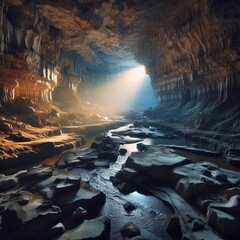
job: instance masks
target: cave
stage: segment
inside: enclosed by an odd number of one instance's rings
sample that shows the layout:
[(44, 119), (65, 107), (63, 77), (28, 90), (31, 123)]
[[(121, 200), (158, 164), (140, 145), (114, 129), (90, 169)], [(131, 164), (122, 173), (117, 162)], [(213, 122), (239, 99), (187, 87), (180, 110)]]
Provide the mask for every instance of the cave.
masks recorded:
[(234, 0), (12, 0), (0, 0), (0, 220), (0, 239), (9, 240), (54, 240), (97, 239), (101, 240), (118, 239), (147, 240), (155, 239), (176, 240), (240, 239), (240, 223), (240, 0)]

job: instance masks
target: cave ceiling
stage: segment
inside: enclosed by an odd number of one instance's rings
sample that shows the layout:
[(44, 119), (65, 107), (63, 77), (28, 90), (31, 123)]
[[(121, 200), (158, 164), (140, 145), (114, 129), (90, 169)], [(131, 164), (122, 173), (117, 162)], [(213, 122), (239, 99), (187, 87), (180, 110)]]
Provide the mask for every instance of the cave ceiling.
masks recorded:
[(159, 99), (178, 99), (215, 94), (223, 98), (226, 94), (223, 87), (233, 90), (239, 88), (240, 60), (240, 0), (234, 0), (97, 0), (79, 0), (75, 1), (65, 0), (5, 0), (6, 9), (0, 5), (1, 11), (6, 11), (6, 17), (2, 19), (0, 23), (3, 34), (0, 33), (1, 50), (5, 55), (0, 57), (6, 60), (8, 55), (15, 56), (19, 62), (13, 66), (26, 65), (26, 69), (59, 84), (65, 81), (67, 85), (75, 83), (77, 78), (83, 81), (95, 81), (98, 75), (109, 75), (127, 68), (141, 64), (145, 65), (147, 71), (150, 75), (155, 92), (159, 95)]
[[(8, 0), (8, 9), (10, 20), (16, 24), (29, 24), (29, 28), (35, 25), (39, 18), (44, 19), (50, 26), (48, 33), (54, 35), (56, 43), (65, 51), (80, 56), (89, 67), (95, 70), (109, 69), (108, 70), (134, 66), (138, 64), (136, 59), (137, 45), (146, 26), (152, 9), (162, 2), (168, 1), (157, 1), (135, 0), (128, 1), (112, 0), (107, 1), (85, 0), (71, 1), (67, 0), (51, 1), (47, 0), (35, 1)], [(38, 25), (36, 31), (41, 32), (46, 35), (43, 23), (43, 27)], [(41, 45), (48, 46), (49, 35), (43, 38), (46, 42)]]

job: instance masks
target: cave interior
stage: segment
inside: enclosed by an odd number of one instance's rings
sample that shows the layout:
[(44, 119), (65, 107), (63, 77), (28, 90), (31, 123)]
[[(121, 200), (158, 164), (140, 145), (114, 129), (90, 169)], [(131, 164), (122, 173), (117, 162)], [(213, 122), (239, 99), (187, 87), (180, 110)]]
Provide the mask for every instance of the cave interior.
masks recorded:
[[(8, 240), (31, 239), (173, 239), (239, 239), (240, 231), (240, 17), (240, 0), (234, 0), (26, 0), (0, 0), (0, 218), (0, 238)], [(148, 212), (142, 223), (139, 213), (147, 210), (139, 207), (133, 193), (141, 193), (150, 205), (149, 195), (168, 206), (165, 217), (159, 221), (161, 226), (156, 231), (154, 223), (161, 214), (159, 208)], [(101, 177), (108, 175), (108, 183), (97, 183), (93, 170)], [(125, 212), (120, 211), (115, 205), (124, 203)], [(115, 195), (120, 193), (121, 202), (117, 201)], [(105, 174), (95, 170), (107, 168)], [(116, 212), (117, 218), (106, 207)], [(117, 170), (116, 161), (121, 164)]]

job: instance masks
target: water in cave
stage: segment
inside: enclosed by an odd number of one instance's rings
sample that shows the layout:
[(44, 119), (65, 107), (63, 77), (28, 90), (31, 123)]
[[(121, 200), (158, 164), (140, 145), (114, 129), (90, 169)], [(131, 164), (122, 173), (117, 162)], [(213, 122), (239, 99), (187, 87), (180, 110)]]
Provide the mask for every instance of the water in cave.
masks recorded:
[(0, 0), (0, 240), (53, 240), (80, 239), (113, 240), (129, 239), (154, 240), (164, 239), (219, 240), (227, 239), (238, 240), (240, 235), (240, 99), (239, 95), (240, 83), (240, 0), (170, 0), (100, 0), (56, 1)]

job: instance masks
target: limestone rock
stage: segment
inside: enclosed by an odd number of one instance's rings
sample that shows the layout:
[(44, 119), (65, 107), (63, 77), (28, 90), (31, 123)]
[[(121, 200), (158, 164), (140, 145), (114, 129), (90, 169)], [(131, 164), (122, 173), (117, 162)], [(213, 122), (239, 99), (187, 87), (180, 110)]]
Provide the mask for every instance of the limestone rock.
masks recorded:
[(165, 229), (168, 234), (173, 237), (179, 236), (177, 237), (181, 236), (181, 228), (180, 221), (179, 217), (178, 217), (175, 215), (173, 216), (169, 219), (168, 218), (168, 222), (167, 220), (165, 224)]
[(199, 180), (184, 178), (177, 183), (176, 188), (176, 192), (184, 198), (185, 200), (190, 201), (197, 196), (202, 193), (206, 190), (206, 184), (203, 182)]
[(129, 168), (125, 168), (127, 167), (123, 168), (118, 172), (116, 173), (115, 177), (121, 181), (131, 182), (135, 180), (139, 175), (139, 174), (136, 170)]
[(207, 217), (207, 221), (209, 225), (210, 226), (214, 228), (222, 235), (227, 238), (232, 239), (236, 239), (236, 236), (239, 236), (240, 232), (240, 227), (239, 229), (240, 223), (240, 218), (235, 217), (229, 214), (213, 208), (211, 207), (208, 208)]
[(213, 208), (224, 212), (233, 215), (240, 216), (240, 195), (234, 195), (236, 196), (232, 196), (228, 201), (229, 202), (223, 203), (211, 203), (209, 206), (209, 208)]
[(31, 180), (36, 181), (44, 179), (52, 176), (53, 172), (53, 168), (50, 166), (38, 165), (40, 166), (35, 166), (30, 169), (26, 174), (21, 175), (21, 180)]
[(124, 237), (132, 238), (133, 237), (140, 235), (140, 231), (139, 229), (134, 223), (130, 222), (129, 222), (120, 229), (121, 235)]

